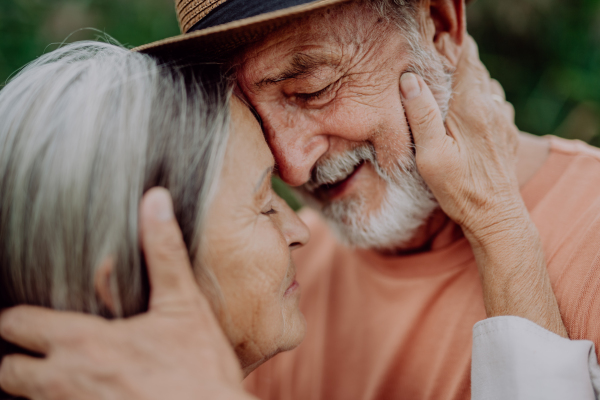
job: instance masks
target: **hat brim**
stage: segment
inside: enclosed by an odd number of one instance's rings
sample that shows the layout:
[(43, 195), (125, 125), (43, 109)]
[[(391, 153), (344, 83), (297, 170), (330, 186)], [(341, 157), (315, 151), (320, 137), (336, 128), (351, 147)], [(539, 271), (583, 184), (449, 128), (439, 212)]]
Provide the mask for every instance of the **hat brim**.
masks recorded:
[(277, 29), (293, 21), (304, 17), (314, 12), (348, 2), (353, 0), (321, 0), (260, 15), (165, 39), (138, 47), (133, 49), (133, 51), (151, 55), (160, 59), (171, 60), (185, 59), (203, 61), (224, 59), (233, 52), (243, 46), (257, 41)]
[[(165, 39), (135, 48), (131, 51), (139, 52), (153, 56), (163, 60), (171, 60), (217, 61), (224, 60), (235, 51), (248, 44), (253, 43), (279, 28), (295, 20), (305, 17), (309, 14), (345, 3), (354, 0), (319, 0), (314, 2), (259, 15), (252, 17)], [(475, 0), (466, 0), (466, 3), (471, 3)]]

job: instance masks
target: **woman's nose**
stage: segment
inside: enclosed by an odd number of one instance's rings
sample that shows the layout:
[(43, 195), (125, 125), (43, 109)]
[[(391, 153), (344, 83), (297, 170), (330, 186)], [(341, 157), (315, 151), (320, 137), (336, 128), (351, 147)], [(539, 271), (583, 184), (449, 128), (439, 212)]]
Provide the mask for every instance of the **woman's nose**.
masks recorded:
[(282, 198), (277, 198), (280, 203), (279, 209), (282, 210), (280, 214), (282, 216), (281, 221), (281, 230), (291, 250), (301, 247), (307, 244), (310, 238), (310, 232), (307, 226), (287, 204)]

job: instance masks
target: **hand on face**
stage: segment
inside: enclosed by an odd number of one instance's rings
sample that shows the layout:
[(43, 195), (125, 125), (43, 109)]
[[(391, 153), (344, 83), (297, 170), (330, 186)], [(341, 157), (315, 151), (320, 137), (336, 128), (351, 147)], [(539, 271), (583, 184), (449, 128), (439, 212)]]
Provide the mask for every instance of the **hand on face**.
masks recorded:
[(499, 84), (491, 78), (479, 59), (476, 43), (468, 36), (465, 41), (465, 48), (455, 76), (454, 94), (445, 125), (437, 105), (429, 89), (420, 77), (414, 74), (405, 74), (400, 81), (404, 105), (416, 146), (416, 159), (418, 170), (431, 189), (445, 213), (463, 228), (466, 235), (484, 236), (491, 233), (496, 229), (503, 229), (502, 224), (515, 217), (520, 217), (527, 213), (520, 196), (516, 172), (516, 154), (518, 142), (518, 131), (513, 122), (514, 111), (511, 105), (505, 101), (503, 91)]
[(517, 130), (513, 123), (513, 109), (505, 100), (499, 84), (492, 80), (479, 60), (475, 43), (469, 36), (456, 75), (455, 93), (445, 125), (432, 94), (421, 78), (413, 74), (402, 75), (400, 86), (407, 117), (414, 137), (418, 170), (429, 186), (446, 214), (461, 226), (473, 249), (482, 282), (484, 303), (488, 317), (512, 315), (528, 319), (553, 332), (566, 337), (567, 335), (549, 279), (540, 238), (520, 195), (516, 171)]
[(191, 399), (206, 398), (249, 399), (240, 386), (242, 375), (238, 361), (220, 328), (207, 300), (198, 290), (178, 225), (174, 218), (168, 194), (162, 189), (154, 189), (146, 195), (141, 206), (142, 243), (146, 256), (152, 289), (149, 313), (126, 320), (109, 321), (83, 314), (65, 313), (34, 307), (22, 306), (3, 312), (0, 319), (0, 332), (6, 340), (46, 356), (42, 359), (19, 355), (5, 356), (0, 368), (0, 385), (6, 392), (35, 400), (128, 399)]

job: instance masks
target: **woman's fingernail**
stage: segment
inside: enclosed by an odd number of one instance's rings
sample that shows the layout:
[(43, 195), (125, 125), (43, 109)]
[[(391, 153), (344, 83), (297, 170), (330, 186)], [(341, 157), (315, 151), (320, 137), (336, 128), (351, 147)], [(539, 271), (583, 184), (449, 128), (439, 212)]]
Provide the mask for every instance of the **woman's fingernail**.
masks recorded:
[(415, 74), (411, 73), (406, 73), (402, 75), (400, 83), (400, 87), (402, 95), (406, 100), (410, 100), (418, 97), (421, 93), (421, 88), (417, 78)]

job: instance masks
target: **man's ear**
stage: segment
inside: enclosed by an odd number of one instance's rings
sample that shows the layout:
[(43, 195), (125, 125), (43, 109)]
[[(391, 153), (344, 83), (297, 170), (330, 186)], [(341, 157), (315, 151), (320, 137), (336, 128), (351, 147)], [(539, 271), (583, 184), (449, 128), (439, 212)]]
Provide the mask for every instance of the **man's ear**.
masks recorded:
[(112, 257), (107, 257), (96, 270), (94, 278), (94, 284), (96, 293), (99, 298), (107, 309), (114, 315), (116, 314), (115, 301), (112, 290), (111, 279), (114, 267), (114, 261)]
[(451, 65), (456, 66), (460, 57), (462, 46), (466, 33), (466, 10), (465, 0), (429, 0), (429, 16), (435, 28), (435, 33), (433, 36), (433, 42), (438, 52), (448, 60)]

